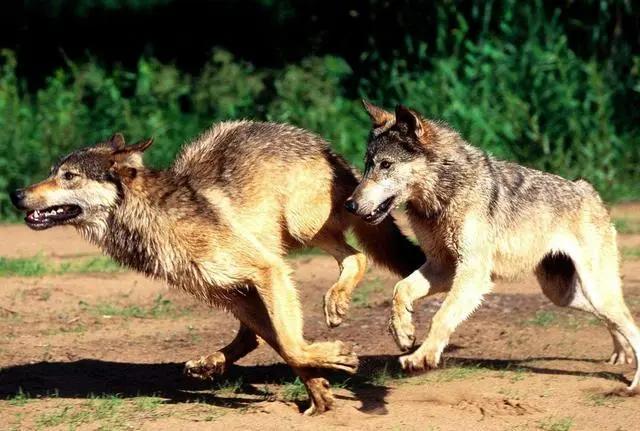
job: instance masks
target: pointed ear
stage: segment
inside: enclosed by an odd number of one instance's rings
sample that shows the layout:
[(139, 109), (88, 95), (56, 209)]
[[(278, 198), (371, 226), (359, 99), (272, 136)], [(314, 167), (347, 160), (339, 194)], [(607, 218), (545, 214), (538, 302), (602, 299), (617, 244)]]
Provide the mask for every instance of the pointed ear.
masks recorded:
[(148, 139), (143, 139), (134, 144), (127, 147), (125, 148), (130, 152), (139, 152), (141, 153), (147, 150), (153, 143), (153, 138), (146, 138)]
[(409, 132), (415, 134), (416, 137), (421, 138), (425, 133), (425, 126), (421, 118), (420, 114), (413, 110), (402, 105), (397, 105), (395, 112), (396, 124), (405, 124)]
[(149, 139), (144, 139), (132, 145), (123, 147), (113, 152), (112, 157), (115, 163), (120, 167), (125, 166), (133, 168), (143, 168), (142, 153), (151, 146), (153, 142), (153, 138), (147, 138)]
[(114, 151), (122, 150), (125, 146), (125, 141), (124, 136), (120, 133), (115, 133), (109, 140), (108, 142)]
[(385, 110), (370, 103), (364, 99), (362, 99), (362, 104), (372, 120), (373, 128), (377, 128), (385, 126), (388, 123), (394, 121), (395, 118), (393, 114)]

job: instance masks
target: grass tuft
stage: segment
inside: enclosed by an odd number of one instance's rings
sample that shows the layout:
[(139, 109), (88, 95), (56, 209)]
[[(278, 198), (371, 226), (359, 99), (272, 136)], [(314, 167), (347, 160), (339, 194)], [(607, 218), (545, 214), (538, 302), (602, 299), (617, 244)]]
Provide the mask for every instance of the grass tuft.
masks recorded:
[(618, 218), (613, 220), (616, 229), (619, 233), (626, 234), (640, 234), (640, 220), (635, 219), (623, 218)]
[(68, 273), (109, 273), (122, 271), (122, 267), (108, 257), (102, 256), (93, 257), (88, 259), (75, 260), (58, 263), (53, 262), (39, 255), (27, 258), (12, 258), (0, 257), (0, 277), (18, 276), (25, 277), (31, 277), (49, 275), (60, 275)]
[(538, 423), (538, 428), (543, 431), (569, 431), (573, 426), (573, 419), (569, 417), (559, 418), (555, 418), (551, 417), (543, 420)]
[(556, 322), (558, 317), (556, 313), (552, 311), (545, 310), (541, 310), (536, 312), (535, 316), (531, 319), (527, 320), (526, 323), (530, 324), (535, 326), (546, 327), (550, 326)]
[(282, 390), (282, 396), (284, 400), (293, 402), (307, 399), (307, 394), (306, 389), (304, 385), (298, 377), (292, 382), (284, 383)]
[(631, 260), (640, 258), (640, 247), (621, 247), (621, 252), (623, 259), (629, 259)]
[(165, 298), (159, 294), (154, 300), (152, 305), (148, 307), (137, 305), (129, 305), (121, 306), (111, 303), (100, 303), (91, 305), (83, 301), (79, 301), (79, 306), (83, 311), (87, 311), (95, 315), (100, 316), (131, 318), (170, 318), (182, 316), (187, 314), (191, 311), (187, 308), (179, 309), (173, 304), (171, 300)]

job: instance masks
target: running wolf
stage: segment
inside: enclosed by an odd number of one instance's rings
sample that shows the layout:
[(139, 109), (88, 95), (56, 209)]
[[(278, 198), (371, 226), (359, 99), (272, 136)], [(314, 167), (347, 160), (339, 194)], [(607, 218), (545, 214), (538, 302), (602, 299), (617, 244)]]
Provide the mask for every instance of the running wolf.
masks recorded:
[(229, 310), (240, 322), (240, 329), (231, 344), (211, 355), (187, 362), (186, 373), (204, 378), (221, 373), (231, 364), (255, 349), (263, 339), (276, 350), (304, 383), (311, 399), (307, 414), (321, 413), (332, 406), (333, 399), (328, 383), (322, 376), (322, 368), (354, 373), (359, 362), (356, 356), (340, 342), (308, 342), (304, 339), (301, 307), (284, 255), (290, 250), (304, 246), (317, 246), (335, 257), (340, 267), (339, 279), (325, 296), (326, 320), (332, 326), (339, 324), (345, 314), (351, 292), (365, 272), (366, 257), (345, 242), (345, 232), (351, 225), (367, 253), (377, 262), (406, 277), (424, 261), (424, 253), (403, 236), (390, 217), (377, 227), (369, 225), (345, 211), (343, 203), (358, 183), (356, 173), (316, 135), (288, 125), (245, 121), (219, 123), (183, 149), (171, 167), (161, 172), (144, 167), (142, 155), (153, 141), (146, 140), (127, 146), (122, 135), (116, 134), (107, 141), (71, 153), (53, 167), (48, 179), (10, 194), (15, 206), (26, 212), (25, 223), (35, 230), (71, 224), (86, 238), (122, 264), (169, 283), (212, 305)]
[(614, 351), (610, 358), (612, 364), (631, 363), (635, 354), (636, 372), (628, 389), (636, 388), (640, 380), (640, 333), (623, 299), (615, 229), (597, 192), (584, 180), (570, 181), (558, 176), (495, 159), (464, 141), (458, 133), (443, 124), (423, 118), (418, 112), (400, 105), (393, 113), (364, 102), (373, 124), (366, 154), (366, 166), (363, 179), (345, 205), (348, 209), (373, 224), (383, 221), (393, 207), (405, 203), (410, 222), (427, 257), (426, 263), (394, 287), (390, 330), (400, 348), (405, 351), (412, 348), (415, 341), (412, 317), (414, 301), (436, 292), (449, 292), (433, 319), (426, 340), (417, 350), (400, 358), (402, 367), (410, 371), (436, 367), (453, 331), (478, 308), (496, 278), (513, 278), (530, 271), (534, 272), (544, 293), (554, 304), (591, 312), (605, 322), (613, 339)]

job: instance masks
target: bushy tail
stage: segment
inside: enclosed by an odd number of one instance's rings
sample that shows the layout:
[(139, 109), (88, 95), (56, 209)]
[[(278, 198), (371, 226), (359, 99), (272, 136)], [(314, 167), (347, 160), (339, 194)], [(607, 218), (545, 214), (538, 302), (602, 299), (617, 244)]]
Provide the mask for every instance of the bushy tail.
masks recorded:
[(403, 278), (407, 276), (424, 264), (426, 260), (425, 256), (420, 247), (414, 244), (405, 236), (401, 232), (392, 216), (388, 216), (380, 223), (376, 225), (367, 224), (362, 219), (354, 217), (354, 221), (352, 226), (355, 234), (366, 255), (373, 259), (376, 264), (383, 266)]

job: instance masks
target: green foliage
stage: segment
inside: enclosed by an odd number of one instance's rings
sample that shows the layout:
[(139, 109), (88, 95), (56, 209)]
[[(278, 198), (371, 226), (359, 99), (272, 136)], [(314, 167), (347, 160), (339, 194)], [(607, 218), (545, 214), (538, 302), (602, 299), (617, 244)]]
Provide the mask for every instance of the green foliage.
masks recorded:
[[(257, 68), (220, 49), (214, 49), (209, 61), (195, 74), (187, 74), (173, 65), (143, 56), (133, 69), (103, 66), (99, 61), (71, 62), (52, 73), (41, 87), (31, 90), (17, 74), (17, 63), (13, 52), (1, 52), (0, 66), (0, 219), (15, 219), (19, 216), (11, 207), (6, 192), (44, 178), (52, 162), (74, 148), (100, 141), (120, 130), (131, 140), (153, 135), (156, 142), (146, 162), (162, 168), (170, 163), (180, 146), (217, 121), (240, 118), (289, 122), (316, 132), (328, 139), (349, 161), (361, 167), (369, 124), (358, 99), (363, 96), (390, 108), (400, 102), (418, 109), (429, 117), (446, 120), (472, 143), (496, 155), (571, 178), (582, 177), (592, 182), (607, 200), (640, 198), (640, 118), (633, 107), (640, 101), (640, 57), (626, 38), (608, 34), (617, 13), (627, 16), (632, 13), (626, 1), (584, 2), (587, 10), (598, 10), (596, 22), (581, 21), (573, 9), (560, 8), (552, 2), (504, 0), (474, 7), (444, 0), (433, 3), (437, 23), (431, 39), (409, 34), (389, 56), (377, 51), (374, 43), (355, 65), (335, 56), (311, 56), (278, 69)], [(104, 10), (123, 7), (138, 10), (165, 4), (164, 0), (124, 1), (96, 2)], [(415, 23), (414, 8), (399, 8), (396, 15), (383, 14), (387, 20), (405, 20), (410, 29)], [(292, 16), (299, 12), (294, 4), (266, 1), (263, 6), (283, 9)], [(575, 44), (576, 35), (584, 35), (584, 45)], [(383, 10), (385, 6), (374, 1), (371, 7)], [(89, 7), (87, 2), (77, 2), (78, 8)]]

